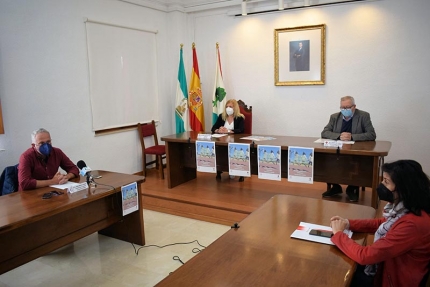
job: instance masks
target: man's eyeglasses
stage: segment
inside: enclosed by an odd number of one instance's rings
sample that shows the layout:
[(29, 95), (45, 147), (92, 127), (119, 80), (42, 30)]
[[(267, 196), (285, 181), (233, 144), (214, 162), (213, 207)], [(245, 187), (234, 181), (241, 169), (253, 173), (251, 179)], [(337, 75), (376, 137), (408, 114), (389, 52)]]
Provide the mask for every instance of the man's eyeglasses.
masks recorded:
[(356, 105), (351, 105), (353, 106), (345, 107), (340, 107), (340, 110), (346, 110), (350, 109)]

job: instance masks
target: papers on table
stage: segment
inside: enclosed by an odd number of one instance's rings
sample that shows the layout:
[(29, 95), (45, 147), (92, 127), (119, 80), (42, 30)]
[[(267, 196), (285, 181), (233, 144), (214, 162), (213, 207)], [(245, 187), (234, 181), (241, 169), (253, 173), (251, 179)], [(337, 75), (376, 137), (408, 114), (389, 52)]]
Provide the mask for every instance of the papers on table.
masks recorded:
[(67, 189), (67, 192), (72, 193), (74, 193), (78, 191), (83, 190), (88, 188), (88, 186), (87, 182), (77, 183), (69, 181), (65, 183), (60, 185), (51, 185), (49, 186), (54, 188), (61, 189)]
[(268, 140), (273, 140), (277, 138), (265, 136), (250, 136), (246, 137), (240, 138), (246, 140), (261, 141)]
[[(302, 222), (301, 221), (297, 229), (291, 234), (291, 238), (295, 238), (310, 241), (326, 244), (330, 245), (334, 245), (331, 240), (330, 238), (312, 235), (309, 234), (309, 233), (311, 229), (315, 229), (325, 231), (332, 231), (332, 227)], [(351, 238), (353, 234), (353, 232), (349, 230), (344, 230), (344, 233), (348, 235), (349, 238)]]
[(343, 144), (353, 144), (356, 142), (354, 141), (345, 141), (337, 140), (323, 139), (321, 138), (313, 142), (316, 143), (323, 143), (325, 147), (326, 146), (337, 147), (342, 147)]
[(216, 138), (220, 138), (229, 135), (227, 134), (212, 134), (212, 137)]

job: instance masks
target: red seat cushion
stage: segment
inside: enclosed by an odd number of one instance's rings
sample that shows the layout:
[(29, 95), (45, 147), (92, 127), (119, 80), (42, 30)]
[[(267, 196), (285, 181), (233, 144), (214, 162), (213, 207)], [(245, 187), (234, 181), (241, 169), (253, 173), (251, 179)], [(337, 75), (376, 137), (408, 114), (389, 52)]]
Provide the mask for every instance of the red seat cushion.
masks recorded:
[(157, 146), (153, 146), (145, 149), (145, 154), (162, 155), (164, 155), (166, 153), (165, 150), (165, 145), (159, 145)]

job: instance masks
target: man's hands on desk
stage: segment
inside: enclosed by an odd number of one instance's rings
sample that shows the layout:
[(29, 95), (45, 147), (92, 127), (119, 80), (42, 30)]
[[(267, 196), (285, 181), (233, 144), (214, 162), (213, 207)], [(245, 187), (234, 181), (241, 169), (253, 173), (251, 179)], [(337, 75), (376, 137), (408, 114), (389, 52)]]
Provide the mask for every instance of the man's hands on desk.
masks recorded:
[(339, 139), (343, 141), (350, 141), (352, 140), (352, 136), (351, 133), (346, 132), (342, 132), (344, 133), (341, 133)]

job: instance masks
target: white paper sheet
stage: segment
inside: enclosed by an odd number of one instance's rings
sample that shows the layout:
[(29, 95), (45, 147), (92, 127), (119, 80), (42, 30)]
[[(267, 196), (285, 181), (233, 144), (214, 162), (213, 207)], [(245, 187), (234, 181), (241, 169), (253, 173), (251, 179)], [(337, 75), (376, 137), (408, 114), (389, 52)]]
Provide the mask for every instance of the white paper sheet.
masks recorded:
[[(295, 238), (310, 241), (326, 244), (330, 245), (334, 245), (331, 240), (330, 238), (323, 237), (319, 236), (311, 235), (309, 233), (311, 229), (316, 229), (326, 231), (332, 231), (332, 227), (302, 222), (301, 221), (298, 227), (291, 235), (292, 238)], [(349, 238), (351, 238), (353, 234), (353, 232), (349, 230), (344, 230), (344, 233), (348, 235)]]

